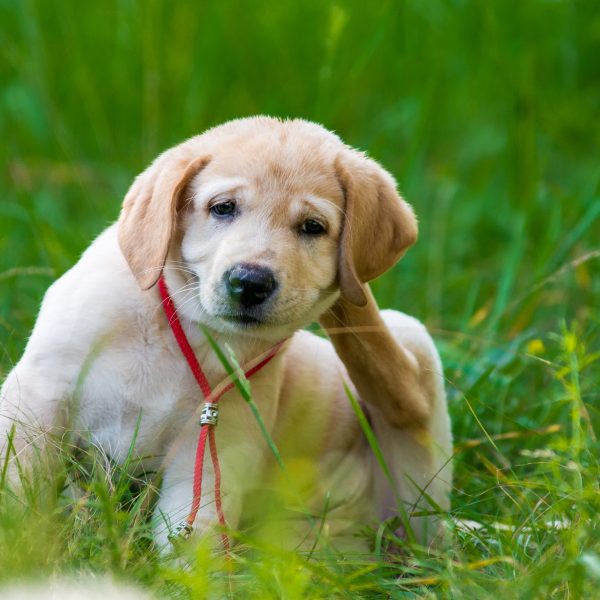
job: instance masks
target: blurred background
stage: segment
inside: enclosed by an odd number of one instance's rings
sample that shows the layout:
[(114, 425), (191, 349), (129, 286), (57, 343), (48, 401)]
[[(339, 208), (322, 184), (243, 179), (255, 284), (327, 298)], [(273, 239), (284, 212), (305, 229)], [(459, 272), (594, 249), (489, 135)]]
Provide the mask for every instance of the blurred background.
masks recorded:
[[(0, 1), (0, 377), (20, 355), (46, 286), (72, 265), (94, 237), (116, 219), (122, 199), (133, 177), (164, 149), (227, 119), (260, 113), (316, 120), (378, 160), (397, 177), (401, 191), (420, 218), (420, 240), (398, 266), (373, 285), (381, 306), (399, 308), (425, 321), (439, 344), (445, 364), (457, 445), (495, 434), (509, 463), (519, 448), (538, 444), (529, 436), (550, 427), (543, 443), (564, 450), (574, 439), (573, 406), (590, 427), (597, 421), (600, 282), (600, 9), (599, 1), (523, 0), (272, 1), (213, 1), (107, 0), (102, 2)], [(457, 510), (464, 510), (469, 490), (481, 489), (487, 460), (498, 459), (496, 445), (483, 456), (457, 453)], [(477, 510), (497, 515), (515, 508), (502, 503), (495, 488), (477, 500)], [(516, 431), (517, 443), (501, 437)]]
[(112, 0), (85, 3), (29, 0), (0, 2), (0, 128), (1, 144), (0, 217), (0, 341), (11, 359), (16, 359), (46, 285), (70, 266), (93, 238), (118, 215), (119, 205), (134, 175), (162, 150), (227, 119), (259, 113), (316, 120), (383, 163), (396, 176), (405, 198), (414, 205), (421, 222), (421, 240), (396, 270), (375, 285), (382, 304), (401, 308), (426, 320), (430, 326), (462, 331), (483, 321), (495, 331), (502, 318), (509, 334), (525, 329), (532, 321), (556, 328), (561, 318), (584, 317), (597, 287), (598, 260), (582, 263), (533, 296), (534, 288), (563, 265), (598, 247), (600, 240), (600, 15), (597, 2), (543, 0), (482, 2), (465, 0), (406, 0), (390, 2), (253, 1), (185, 2)]

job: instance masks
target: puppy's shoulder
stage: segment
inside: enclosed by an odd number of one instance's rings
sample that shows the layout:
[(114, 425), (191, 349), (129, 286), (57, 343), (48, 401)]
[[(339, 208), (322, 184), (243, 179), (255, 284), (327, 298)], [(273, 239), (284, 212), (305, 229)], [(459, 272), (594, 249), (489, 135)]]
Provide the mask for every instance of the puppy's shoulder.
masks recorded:
[(128, 313), (137, 313), (142, 310), (148, 302), (147, 296), (138, 287), (119, 248), (116, 232), (116, 226), (112, 225), (103, 232), (84, 252), (77, 263), (52, 284), (45, 294), (30, 343), (50, 338), (59, 341), (67, 336), (69, 340), (80, 339), (84, 343), (88, 343), (90, 338), (102, 333), (111, 324), (126, 317)]
[(115, 300), (123, 296), (134, 297), (140, 296), (139, 289), (131, 273), (120, 249), (117, 238), (116, 224), (109, 227), (95, 239), (89, 247), (85, 250), (76, 264), (53, 283), (48, 290), (44, 299), (44, 304), (65, 303), (72, 306), (74, 303), (91, 302), (89, 318), (93, 318), (93, 308), (99, 308), (102, 303), (115, 304)]

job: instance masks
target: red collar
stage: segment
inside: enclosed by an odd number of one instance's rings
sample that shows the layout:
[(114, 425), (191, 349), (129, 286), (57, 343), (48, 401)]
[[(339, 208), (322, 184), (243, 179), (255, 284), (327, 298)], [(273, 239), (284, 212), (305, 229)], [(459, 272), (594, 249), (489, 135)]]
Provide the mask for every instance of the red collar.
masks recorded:
[[(218, 403), (221, 397), (234, 386), (235, 382), (231, 381), (217, 393), (213, 395), (213, 391), (197, 359), (182, 327), (173, 301), (170, 295), (164, 276), (162, 274), (157, 284), (162, 298), (162, 303), (167, 319), (179, 346), (201, 390), (205, 401), (200, 418), (200, 430), (195, 458), (193, 492), (193, 500), (190, 512), (186, 519), (176, 526), (170, 537), (171, 541), (178, 537), (188, 538), (193, 530), (193, 525), (199, 510), (202, 492), (202, 483), (204, 459), (207, 439), (208, 438), (214, 473), (214, 490), (216, 510), (220, 524), (223, 530), (222, 537), (223, 545), (227, 552), (229, 548), (229, 540), (224, 532), (226, 525), (221, 499), (221, 474), (217, 451), (215, 435), (215, 429), (218, 419)], [(245, 373), (245, 377), (249, 378), (268, 364), (276, 355), (283, 345), (283, 340), (271, 348), (252, 366)]]

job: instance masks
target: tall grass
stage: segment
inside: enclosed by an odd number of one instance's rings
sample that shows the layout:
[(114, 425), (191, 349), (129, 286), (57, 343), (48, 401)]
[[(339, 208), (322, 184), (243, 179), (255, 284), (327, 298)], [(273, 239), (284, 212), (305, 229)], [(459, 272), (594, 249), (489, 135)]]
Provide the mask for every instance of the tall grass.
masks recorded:
[(373, 285), (380, 304), (409, 312), (427, 322), (443, 354), (456, 442), (453, 508), (447, 519), (451, 547), (431, 557), (410, 546), (404, 562), (347, 564), (325, 557), (308, 559), (243, 539), (251, 551), (236, 558), (233, 589), (223, 583), (221, 563), (201, 547), (193, 558), (201, 568), (186, 572), (160, 560), (150, 548), (148, 528), (126, 486), (115, 485), (102, 472), (92, 472), (87, 493), (67, 510), (57, 494), (53, 505), (16, 511), (4, 492), (0, 504), (0, 579), (78, 569), (116, 572), (170, 597), (214, 597), (230, 593), (243, 597), (425, 597), (482, 598), (497, 596), (532, 598), (595, 597), (600, 577), (598, 454), (600, 239), (600, 127), (600, 6), (594, 1), (439, 0), (379, 2), (183, 2), (113, 0), (93, 3), (6, 0), (0, 3), (0, 160), (0, 378), (21, 353), (45, 287), (72, 264), (94, 236), (118, 215), (119, 204), (131, 180), (160, 150), (225, 119), (257, 113), (303, 117), (321, 122), (389, 167), (420, 218), (420, 242), (394, 270)]

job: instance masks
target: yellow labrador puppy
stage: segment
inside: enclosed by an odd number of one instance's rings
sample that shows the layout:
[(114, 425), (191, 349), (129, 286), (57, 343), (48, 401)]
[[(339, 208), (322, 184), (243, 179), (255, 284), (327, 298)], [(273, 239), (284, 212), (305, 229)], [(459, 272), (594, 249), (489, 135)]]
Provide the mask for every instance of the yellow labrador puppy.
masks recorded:
[[(167, 536), (190, 512), (201, 394), (166, 319), (156, 284), (162, 272), (191, 345), (212, 387), (225, 379), (224, 371), (200, 329), (202, 323), (221, 346), (228, 344), (241, 365), (260, 355), (281, 339), (288, 339), (276, 357), (251, 379), (251, 391), (264, 421), (291, 470), (287, 485), (298, 486), (287, 498), (302, 498), (284, 516), (285, 542), (311, 548), (315, 536), (341, 550), (366, 550), (369, 541), (358, 533), (398, 514), (418, 539), (427, 544), (435, 535), (436, 509), (449, 507), (451, 436), (439, 357), (424, 325), (397, 311), (379, 311), (366, 283), (390, 268), (417, 239), (417, 224), (411, 208), (397, 193), (395, 181), (379, 164), (344, 144), (335, 134), (307, 121), (257, 117), (232, 121), (190, 139), (162, 154), (135, 180), (126, 197), (119, 220), (96, 239), (77, 264), (49, 288), (24, 355), (5, 381), (1, 394), (0, 446), (15, 423), (14, 444), (23, 461), (47, 434), (75, 431), (79, 445), (93, 443), (116, 461), (124, 461), (134, 438), (134, 452), (144, 469), (164, 468), (164, 480), (155, 513), (157, 543), (168, 548)], [(253, 493), (273, 485), (272, 455), (251, 411), (235, 389), (223, 396), (216, 438), (222, 473), (223, 511), (231, 528), (245, 527), (256, 515), (249, 504)], [(216, 520), (212, 466), (206, 459), (201, 506), (195, 521), (194, 536), (210, 530)], [(344, 381), (360, 401), (387, 464), (388, 476), (377, 462), (344, 388)], [(332, 342), (299, 329), (319, 319)]]

